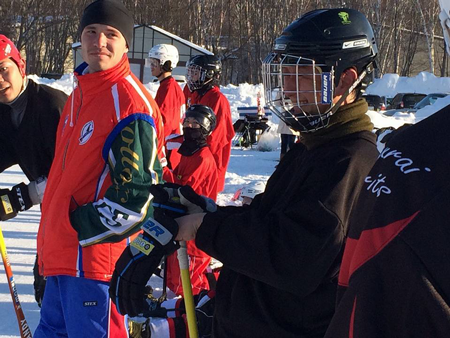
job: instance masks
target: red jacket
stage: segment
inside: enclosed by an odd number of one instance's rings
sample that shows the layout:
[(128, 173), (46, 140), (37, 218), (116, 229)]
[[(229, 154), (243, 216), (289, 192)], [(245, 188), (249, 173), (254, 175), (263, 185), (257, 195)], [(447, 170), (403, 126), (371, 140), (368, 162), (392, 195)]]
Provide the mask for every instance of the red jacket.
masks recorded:
[(127, 238), (139, 231), (141, 225), (152, 213), (148, 185), (160, 182), (162, 171), (157, 156), (156, 138), (157, 134), (153, 116), (157, 117), (158, 107), (144, 86), (131, 75), (128, 59), (125, 55), (116, 66), (108, 70), (82, 75), (82, 67), (75, 73), (78, 84), (66, 104), (58, 127), (55, 157), (50, 172), (42, 207), (42, 216), (38, 234), (37, 247), (41, 272), (46, 276), (66, 275), (109, 281), (116, 261), (127, 245)]
[(181, 156), (180, 162), (176, 168), (172, 171), (165, 171), (163, 176), (164, 180), (182, 185), (190, 185), (198, 194), (206, 196), (214, 200), (216, 200), (218, 194), (216, 185), (217, 183), (217, 167), (213, 155), (208, 147), (203, 147), (196, 152), (191, 156)]
[(220, 91), (218, 87), (214, 87), (201, 96), (199, 95), (197, 90), (190, 94), (190, 104), (200, 104), (208, 106), (215, 112), (217, 121), (215, 130), (212, 133), (208, 138), (207, 141), (210, 146), (210, 149), (216, 161), (218, 169), (218, 182), (217, 187), (219, 192), (224, 189), (225, 181), (225, 177), (230, 156), (231, 150), (231, 141), (234, 135), (234, 131), (231, 116), (230, 106), (228, 100)]
[(156, 95), (155, 100), (159, 107), (162, 116), (164, 128), (164, 141), (170, 134), (180, 134), (182, 120), (184, 116), (185, 108), (185, 98), (181, 88), (173, 77), (169, 76), (161, 81)]
[[(217, 196), (217, 167), (213, 155), (208, 147), (203, 147), (190, 156), (182, 156), (179, 165), (171, 172), (167, 170), (164, 171), (164, 180), (182, 185), (190, 185), (197, 193), (211, 198), (215, 200)], [(190, 264), (189, 268), (193, 293), (197, 294), (203, 289), (209, 289), (209, 284), (205, 274), (211, 260), (211, 257), (196, 247), (194, 240), (187, 242), (187, 250), (190, 260)], [(167, 258), (167, 285), (172, 291), (178, 295), (183, 295), (179, 265), (177, 257), (177, 253), (174, 253)]]

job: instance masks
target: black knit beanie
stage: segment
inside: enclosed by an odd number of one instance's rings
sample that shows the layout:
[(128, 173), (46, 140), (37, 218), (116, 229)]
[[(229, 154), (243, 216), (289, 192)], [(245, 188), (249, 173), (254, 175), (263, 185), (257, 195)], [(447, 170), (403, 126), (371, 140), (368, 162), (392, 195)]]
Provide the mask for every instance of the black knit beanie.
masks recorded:
[(111, 26), (120, 31), (124, 37), (129, 48), (130, 48), (132, 40), (134, 24), (134, 21), (131, 14), (121, 2), (116, 0), (98, 0), (93, 2), (85, 8), (81, 20), (79, 30), (80, 36), (85, 26), (92, 24), (102, 24)]

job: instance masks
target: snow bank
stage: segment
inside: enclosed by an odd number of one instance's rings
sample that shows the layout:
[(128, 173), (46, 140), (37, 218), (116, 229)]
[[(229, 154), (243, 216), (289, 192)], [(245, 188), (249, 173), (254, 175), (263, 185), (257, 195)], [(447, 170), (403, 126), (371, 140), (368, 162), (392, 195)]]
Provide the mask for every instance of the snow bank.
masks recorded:
[(397, 74), (385, 74), (381, 79), (375, 79), (374, 83), (369, 86), (366, 91), (367, 94), (371, 94), (383, 96), (391, 98), (395, 96), (398, 93), (421, 93), (426, 94), (448, 92), (450, 93), (450, 78), (446, 77), (439, 77), (427, 72), (422, 72), (414, 77), (401, 77)]

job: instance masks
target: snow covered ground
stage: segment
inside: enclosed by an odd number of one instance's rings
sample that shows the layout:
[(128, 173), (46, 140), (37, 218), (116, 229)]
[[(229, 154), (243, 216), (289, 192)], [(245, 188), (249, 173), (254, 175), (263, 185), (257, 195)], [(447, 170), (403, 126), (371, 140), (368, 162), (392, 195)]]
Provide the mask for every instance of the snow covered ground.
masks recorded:
[[(36, 235), (39, 223), (40, 209), (36, 206), (31, 209), (20, 214), (14, 219), (0, 223), (5, 239), (7, 249), (15, 279), (19, 296), (26, 319), (33, 332), (39, 321), (39, 309), (34, 299), (33, 292), (33, 275), (32, 270), (34, 263), (36, 247)], [(225, 191), (219, 195), (218, 203), (222, 205), (233, 203), (231, 199), (237, 189), (245, 185), (256, 181), (267, 180), (274, 170), (279, 156), (278, 137), (275, 131), (277, 122), (275, 118), (270, 122), (272, 127), (266, 141), (276, 150), (264, 152), (253, 149), (241, 149), (237, 147), (233, 148), (226, 179)], [(434, 92), (450, 92), (450, 78), (438, 78), (428, 73), (421, 73), (413, 78), (401, 78), (394, 74), (388, 74), (368, 88), (368, 93), (392, 97), (398, 92), (418, 92), (427, 94)], [(6, 276), (2, 264), (0, 266), (0, 338), (20, 337), (17, 322), (8, 287)], [(433, 106), (422, 109), (415, 114), (398, 114), (392, 117), (387, 117), (374, 111), (367, 112), (377, 128), (389, 126), (398, 127), (405, 123), (414, 123), (428, 116), (443, 106), (450, 104), (450, 97), (438, 100)], [(237, 106), (256, 106), (257, 93), (262, 91), (262, 85), (242, 84), (238, 86), (231, 85), (221, 88), (231, 103), (233, 121), (238, 119)], [(27, 181), (17, 165), (0, 174), (0, 188), (9, 188), (22, 181)], [(72, 89), (72, 79), (70, 75), (66, 75), (58, 81), (43, 79), (33, 76), (37, 82), (45, 83), (69, 93)], [(157, 84), (147, 84), (148, 89), (154, 94), (157, 89)]]

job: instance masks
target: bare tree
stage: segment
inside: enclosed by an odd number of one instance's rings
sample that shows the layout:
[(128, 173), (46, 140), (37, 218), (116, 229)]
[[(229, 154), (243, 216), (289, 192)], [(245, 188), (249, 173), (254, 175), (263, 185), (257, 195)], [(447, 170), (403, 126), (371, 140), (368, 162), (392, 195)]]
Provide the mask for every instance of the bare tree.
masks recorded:
[[(261, 61), (270, 51), (275, 39), (288, 24), (307, 11), (320, 8), (343, 7), (353, 8), (365, 13), (373, 26), (379, 49), (378, 67), (377, 74), (381, 75), (387, 72), (393, 72), (409, 75), (421, 69), (422, 65), (416, 56), (423, 45), (427, 45), (428, 69), (432, 72), (439, 68), (440, 73), (445, 73), (447, 61), (443, 56), (436, 59), (435, 54), (443, 55), (442, 39), (436, 40), (435, 33), (438, 28), (438, 0), (277, 0), (273, 1), (257, 0), (154, 0), (150, 2), (143, 0), (122, 0), (134, 16), (136, 24), (153, 24), (212, 51), (222, 59), (224, 67), (222, 83), (261, 82)], [(79, 38), (77, 29), (82, 11), (91, 0), (0, 0), (0, 13), (2, 17), (0, 31), (9, 35), (26, 55), (28, 71), (32, 73), (62, 73), (67, 71), (67, 62), (70, 58), (71, 44)]]

